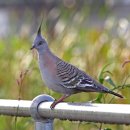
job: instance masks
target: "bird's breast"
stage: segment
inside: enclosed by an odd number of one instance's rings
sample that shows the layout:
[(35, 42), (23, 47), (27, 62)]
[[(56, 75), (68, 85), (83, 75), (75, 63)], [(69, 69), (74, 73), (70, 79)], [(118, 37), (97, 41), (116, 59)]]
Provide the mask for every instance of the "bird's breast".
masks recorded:
[(43, 56), (39, 56), (39, 66), (42, 78), (46, 86), (48, 86), (50, 88), (54, 87), (51, 85), (54, 85), (55, 80), (56, 76), (56, 66), (55, 62), (53, 58), (47, 55), (41, 55)]

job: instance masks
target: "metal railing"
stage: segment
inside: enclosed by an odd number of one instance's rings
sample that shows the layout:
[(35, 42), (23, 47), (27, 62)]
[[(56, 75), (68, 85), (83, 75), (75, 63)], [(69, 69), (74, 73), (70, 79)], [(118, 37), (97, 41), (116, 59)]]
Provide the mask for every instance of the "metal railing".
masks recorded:
[(23, 100), (17, 101), (19, 100), (8, 100), (0, 99), (0, 114), (4, 115), (15, 116), (20, 116), (25, 117), (32, 116), (35, 122), (35, 129), (38, 130), (52, 130), (53, 128), (53, 120), (57, 118), (60, 119), (78, 121), (82, 121), (97, 122), (113, 124), (130, 124), (130, 105), (120, 104), (103, 104), (83, 103), (61, 103), (57, 104), (55, 108), (52, 110), (51, 111), (50, 106), (54, 100), (51, 96), (45, 95), (41, 95), (37, 97), (32, 101)]

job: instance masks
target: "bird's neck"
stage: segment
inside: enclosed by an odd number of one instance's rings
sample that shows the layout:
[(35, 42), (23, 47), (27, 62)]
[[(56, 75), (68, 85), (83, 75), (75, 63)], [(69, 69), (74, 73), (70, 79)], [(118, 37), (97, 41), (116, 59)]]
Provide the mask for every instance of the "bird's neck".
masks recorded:
[[(56, 62), (57, 58), (50, 50), (51, 49), (47, 48), (45, 50), (39, 53), (39, 60), (41, 65), (42, 64), (44, 65), (44, 67), (49, 65), (50, 64), (54, 64), (52, 63)], [(43, 62), (41, 63), (41, 60)]]
[(39, 55), (51, 54), (52, 53), (47, 45), (44, 49), (38, 51)]

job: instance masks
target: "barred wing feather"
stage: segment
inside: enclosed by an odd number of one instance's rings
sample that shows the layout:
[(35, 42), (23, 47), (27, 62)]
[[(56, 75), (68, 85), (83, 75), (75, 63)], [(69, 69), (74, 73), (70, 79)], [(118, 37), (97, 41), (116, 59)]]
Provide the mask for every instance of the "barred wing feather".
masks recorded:
[(60, 79), (61, 82), (59, 83), (63, 86), (67, 88), (71, 88), (80, 89), (85, 90), (83, 91), (89, 90), (93, 91), (94, 87), (95, 87), (94, 82), (94, 80), (92, 79), (82, 71), (77, 68), (74, 66), (68, 63), (63, 61), (59, 61), (57, 64), (57, 75)]

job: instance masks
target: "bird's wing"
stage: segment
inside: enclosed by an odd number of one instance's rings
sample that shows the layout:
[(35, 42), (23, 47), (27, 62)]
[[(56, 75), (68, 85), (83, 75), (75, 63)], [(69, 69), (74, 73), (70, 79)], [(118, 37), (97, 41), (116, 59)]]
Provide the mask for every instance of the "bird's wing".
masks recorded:
[(64, 87), (70, 89), (74, 89), (80, 92), (82, 91), (87, 92), (101, 92), (108, 93), (112, 94), (121, 98), (123, 98), (123, 96), (112, 91), (105, 87), (101, 84), (96, 81), (84, 72), (80, 70), (74, 66), (63, 61), (59, 61), (57, 65), (57, 76), (59, 79), (59, 84)]
[(74, 66), (68, 63), (63, 61), (59, 61), (57, 64), (57, 75), (60, 80), (60, 84), (65, 87), (67, 88), (71, 88), (80, 89), (84, 91), (94, 91), (95, 86), (94, 81), (92, 78), (85, 74), (85, 73)]

